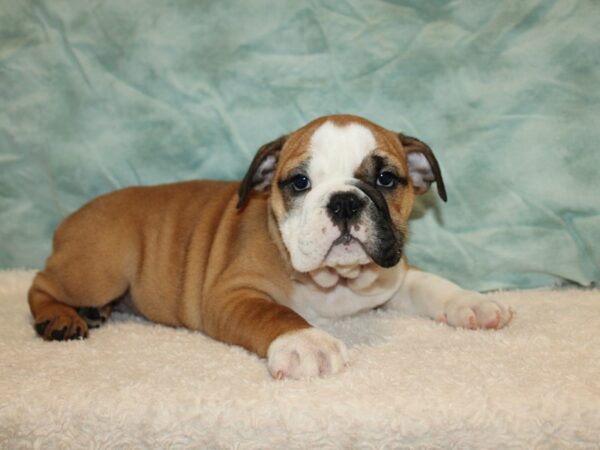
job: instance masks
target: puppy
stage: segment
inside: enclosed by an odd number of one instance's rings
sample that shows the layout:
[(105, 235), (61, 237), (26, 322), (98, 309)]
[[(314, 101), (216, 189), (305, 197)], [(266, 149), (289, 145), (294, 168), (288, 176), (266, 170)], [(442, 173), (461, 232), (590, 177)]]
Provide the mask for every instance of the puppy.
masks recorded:
[(410, 267), (402, 253), (415, 194), (424, 194), (435, 181), (440, 198), (447, 200), (440, 168), (431, 149), (420, 140), (385, 129), (363, 118), (347, 115), (325, 116), (260, 148), (242, 182), (194, 181), (148, 187), (131, 187), (98, 197), (65, 219), (55, 233), (52, 253), (30, 288), (28, 299), (37, 333), (49, 341), (87, 337), (89, 328), (106, 318), (115, 302), (126, 297), (137, 313), (154, 322), (198, 330), (222, 342), (239, 345), (267, 359), (270, 373), (276, 378), (302, 378), (334, 374), (346, 366), (347, 352), (343, 343), (309, 323), (320, 317), (343, 317), (384, 305), (459, 327), (499, 329), (509, 322), (513, 314), (505, 305), (474, 292), (467, 291), (442, 278)]

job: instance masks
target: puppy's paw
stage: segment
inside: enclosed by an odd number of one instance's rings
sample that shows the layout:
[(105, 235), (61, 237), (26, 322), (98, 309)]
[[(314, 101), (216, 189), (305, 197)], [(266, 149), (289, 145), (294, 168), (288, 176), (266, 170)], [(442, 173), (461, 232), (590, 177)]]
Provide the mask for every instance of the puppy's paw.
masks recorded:
[(441, 320), (455, 327), (462, 327), (470, 329), (500, 329), (507, 325), (511, 320), (513, 315), (513, 311), (501, 302), (475, 292), (467, 292), (459, 296), (453, 298), (446, 303), (445, 308), (444, 316)]
[(343, 343), (322, 330), (315, 328), (309, 328), (283, 334), (274, 340), (270, 345), (268, 351), (268, 367), (272, 376), (277, 379), (289, 378), (298, 379), (320, 376), (322, 377), (336, 373), (342, 370), (347, 363), (347, 350)]
[(87, 324), (72, 308), (61, 306), (62, 307), (50, 308), (37, 316), (34, 328), (41, 337), (46, 340), (68, 340), (86, 338), (88, 334), (88, 328)]
[(109, 304), (102, 307), (80, 307), (76, 309), (78, 315), (83, 319), (84, 319), (88, 326), (88, 328), (98, 328), (108, 320), (112, 312), (112, 304)]

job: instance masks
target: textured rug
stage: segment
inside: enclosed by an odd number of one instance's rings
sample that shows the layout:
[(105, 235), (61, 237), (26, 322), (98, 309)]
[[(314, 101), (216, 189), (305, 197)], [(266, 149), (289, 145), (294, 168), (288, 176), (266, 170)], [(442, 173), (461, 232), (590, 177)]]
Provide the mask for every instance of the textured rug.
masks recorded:
[(84, 341), (46, 343), (35, 336), (26, 302), (26, 292), (34, 272), (0, 271), (0, 448), (474, 448), (600, 448), (600, 291), (565, 290), (496, 293), (518, 312), (509, 328), (499, 331), (462, 331), (429, 321), (382, 310), (324, 325), (327, 330), (346, 342), (350, 350), (350, 365), (343, 373), (330, 378), (305, 381), (273, 381), (261, 359), (241, 349), (216, 342), (198, 333), (160, 326), (120, 313)]

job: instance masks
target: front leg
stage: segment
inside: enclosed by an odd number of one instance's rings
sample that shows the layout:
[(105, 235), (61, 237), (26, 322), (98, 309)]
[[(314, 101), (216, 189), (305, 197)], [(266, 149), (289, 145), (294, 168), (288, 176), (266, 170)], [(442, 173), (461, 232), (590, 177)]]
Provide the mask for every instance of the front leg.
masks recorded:
[(268, 358), (268, 369), (274, 378), (308, 378), (318, 376), (325, 376), (339, 372), (347, 364), (347, 350), (343, 343), (326, 332), (311, 326), (299, 315), (289, 308), (274, 302), (263, 293), (249, 289), (240, 289), (221, 296), (217, 296), (218, 300), (206, 305), (203, 312), (202, 330), (210, 336), (223, 342), (242, 346), (260, 356)]
[(474, 291), (466, 290), (447, 280), (438, 276), (411, 268), (407, 270), (402, 286), (395, 296), (389, 301), (388, 306), (394, 309), (411, 314), (428, 317), (453, 326), (474, 329), (482, 328), (495, 329), (501, 328), (508, 324), (512, 317), (512, 310), (498, 301)]

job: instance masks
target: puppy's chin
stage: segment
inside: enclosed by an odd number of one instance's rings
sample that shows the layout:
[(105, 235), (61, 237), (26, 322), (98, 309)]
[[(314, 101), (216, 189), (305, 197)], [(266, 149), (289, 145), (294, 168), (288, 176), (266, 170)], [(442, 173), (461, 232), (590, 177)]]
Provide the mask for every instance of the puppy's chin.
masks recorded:
[(320, 267), (310, 271), (310, 276), (316, 284), (323, 288), (329, 288), (337, 284), (342, 278), (350, 281), (353, 281), (360, 277), (364, 267), (372, 263), (371, 258), (367, 255), (363, 246), (358, 240), (350, 238), (339, 238), (338, 242), (334, 242), (325, 257)]
[(324, 260), (322, 266), (334, 268), (341, 267), (351, 267), (363, 265), (370, 263), (371, 259), (367, 254), (362, 244), (357, 239), (352, 239), (347, 242), (342, 242), (334, 244), (329, 251)]

